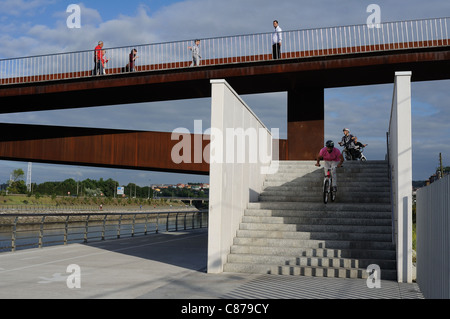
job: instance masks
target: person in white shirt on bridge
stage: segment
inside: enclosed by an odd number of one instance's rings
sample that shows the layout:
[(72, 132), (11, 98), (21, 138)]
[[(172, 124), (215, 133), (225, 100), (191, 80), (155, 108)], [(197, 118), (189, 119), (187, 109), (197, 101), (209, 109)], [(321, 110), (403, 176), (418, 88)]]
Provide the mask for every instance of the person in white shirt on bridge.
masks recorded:
[(198, 40), (195, 40), (195, 45), (191, 47), (189, 45), (188, 50), (189, 48), (192, 52), (192, 56), (193, 60), (191, 64), (191, 66), (196, 66), (200, 65), (200, 58), (201, 60), (200, 52), (199, 43), (200, 45), (200, 40), (196, 39)]
[(279, 59), (281, 56), (281, 50), (282, 34), (282, 30), (278, 24), (278, 20), (273, 20), (273, 25), (275, 29), (272, 35), (272, 55), (273, 59)]

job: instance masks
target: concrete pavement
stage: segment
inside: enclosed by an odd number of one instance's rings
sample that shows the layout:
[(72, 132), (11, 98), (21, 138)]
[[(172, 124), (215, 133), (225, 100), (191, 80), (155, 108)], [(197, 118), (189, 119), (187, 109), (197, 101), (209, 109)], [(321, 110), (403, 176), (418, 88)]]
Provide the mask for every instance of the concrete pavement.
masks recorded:
[(348, 279), (228, 273), (206, 274), (207, 254), (207, 228), (187, 231), (163, 233), (124, 239), (110, 240), (88, 244), (75, 244), (32, 249), (0, 254), (0, 299), (112, 299), (292, 299), (384, 299), (419, 299), (423, 298), (416, 284), (403, 284), (392, 281), (381, 280), (381, 288), (368, 288), (365, 279)]

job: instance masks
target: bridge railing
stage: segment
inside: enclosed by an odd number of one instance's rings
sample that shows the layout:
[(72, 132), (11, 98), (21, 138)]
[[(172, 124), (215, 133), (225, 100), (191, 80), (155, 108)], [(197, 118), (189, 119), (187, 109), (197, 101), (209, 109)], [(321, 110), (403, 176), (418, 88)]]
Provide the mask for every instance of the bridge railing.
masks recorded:
[(0, 251), (14, 251), (20, 249), (33, 248), (74, 243), (86, 243), (110, 239), (131, 237), (161, 232), (180, 231), (208, 227), (208, 210), (203, 210), (189, 211), (153, 212), (110, 212), (44, 213), (6, 213), (0, 214)]
[[(449, 46), (450, 18), (439, 18), (381, 23), (373, 26), (365, 25), (342, 26), (288, 31), (282, 31), (281, 59), (295, 59), (322, 56), (430, 47)], [(0, 84), (4, 85), (78, 78), (92, 76), (95, 68), (94, 49), (81, 51), (0, 60)], [(192, 40), (109, 48), (105, 48), (105, 76), (126, 72), (131, 49), (137, 49), (136, 72), (143, 72), (191, 67), (192, 53), (187, 47), (194, 45)], [(253, 34), (201, 39), (200, 48), (201, 66), (263, 61), (272, 60), (272, 33)]]

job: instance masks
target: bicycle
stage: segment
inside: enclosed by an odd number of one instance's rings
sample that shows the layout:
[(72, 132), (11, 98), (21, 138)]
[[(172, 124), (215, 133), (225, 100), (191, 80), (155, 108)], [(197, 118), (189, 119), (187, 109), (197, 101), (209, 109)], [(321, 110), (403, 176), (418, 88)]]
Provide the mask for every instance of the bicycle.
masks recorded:
[(366, 162), (367, 160), (367, 159), (363, 153), (365, 146), (360, 146), (359, 148), (355, 148), (359, 154), (359, 157), (357, 154), (356, 156), (352, 155), (350, 151), (345, 146), (342, 152), (343, 156), (344, 156), (345, 160), (350, 161), (355, 160), (359, 160), (362, 162)]
[(328, 169), (327, 173), (324, 179), (323, 188), (323, 199), (325, 204), (327, 204), (329, 199), (334, 202), (336, 198), (336, 192), (332, 187), (332, 180), (331, 169)]

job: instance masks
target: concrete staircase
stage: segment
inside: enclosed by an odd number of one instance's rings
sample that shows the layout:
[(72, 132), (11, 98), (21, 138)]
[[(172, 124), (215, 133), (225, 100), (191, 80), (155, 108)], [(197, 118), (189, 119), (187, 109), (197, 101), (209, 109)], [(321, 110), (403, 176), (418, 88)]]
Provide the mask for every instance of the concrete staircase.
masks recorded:
[(381, 279), (396, 280), (396, 255), (392, 237), (390, 190), (387, 161), (345, 162), (343, 167), (337, 170), (338, 188), (336, 201), (324, 205), (322, 196), (323, 168), (316, 168), (313, 161), (281, 161), (277, 174), (267, 176), (259, 202), (250, 203), (244, 215), (223, 271), (230, 272), (356, 278), (368, 278), (367, 267), (371, 264), (377, 264), (381, 269)]

